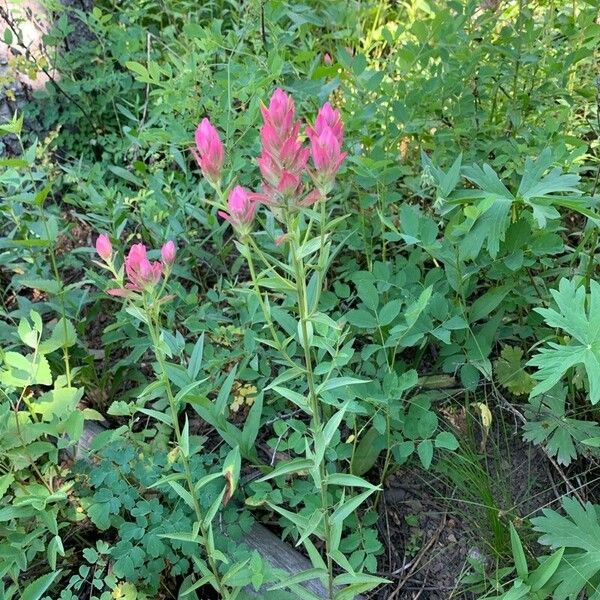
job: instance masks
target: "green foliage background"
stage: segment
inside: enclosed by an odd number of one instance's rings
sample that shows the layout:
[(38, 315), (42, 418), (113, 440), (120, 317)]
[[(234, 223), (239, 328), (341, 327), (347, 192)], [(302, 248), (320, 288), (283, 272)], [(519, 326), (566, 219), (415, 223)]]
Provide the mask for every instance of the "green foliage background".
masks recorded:
[[(205, 201), (212, 196), (189, 152), (197, 123), (207, 115), (224, 136), (228, 167), (237, 183), (256, 189), (260, 105), (280, 86), (294, 96), (299, 114), (310, 120), (327, 99), (343, 113), (348, 156), (329, 205), (332, 219), (346, 216), (331, 238), (343, 247), (330, 268), (317, 310), (346, 329), (335, 339), (324, 318), (318, 334), (335, 348), (314, 350), (323, 376), (330, 367), (340, 379), (322, 394), (329, 407), (349, 406), (325, 451), (330, 470), (382, 485), (412, 464), (429, 471), (489, 435), (484, 412), (471, 417), (475, 436), (446, 423), (441, 410), (484, 404), (497, 423), (507, 402), (525, 420), (520, 434), (571, 478), (597, 470), (600, 294), (597, 281), (600, 153), (600, 29), (596, 2), (435, 2), (276, 1), (99, 0), (90, 12), (48, 3), (55, 22), (44, 39), (45, 57), (29, 65), (34, 71), (50, 63), (59, 76), (0, 128), (0, 261), (1, 267), (0, 350), (0, 598), (157, 598), (174, 581), (181, 592), (198, 580), (192, 541), (159, 536), (191, 530), (194, 518), (173, 487), (150, 487), (179, 472), (160, 386), (150, 340), (138, 316), (105, 297), (106, 280), (93, 265), (93, 240), (99, 231), (108, 233), (120, 253), (138, 240), (158, 248), (167, 238), (176, 240), (179, 249), (162, 331), (170, 381), (187, 400), (186, 419), (193, 420), (194, 472), (200, 478), (220, 473), (232, 447), (239, 446), (245, 468), (265, 470), (265, 455), (303, 456), (310, 432), (294, 401), (306, 390), (287, 374), (276, 350), (263, 344), (265, 322), (231, 230)], [(486, 540), (500, 569), (492, 572), (474, 564), (466, 585), (483, 597), (514, 598), (598, 598), (597, 544), (588, 533), (598, 528), (598, 506), (592, 493), (586, 506), (573, 496), (524, 525), (520, 513), (495, 510)], [(280, 583), (279, 574), (240, 541), (255, 520), (276, 523), (281, 534), (296, 542), (319, 505), (310, 479), (297, 475), (299, 468), (266, 481), (243, 480), (233, 503), (222, 509), (217, 549), (244, 566), (230, 576), (238, 587)], [(378, 574), (385, 550), (377, 530), (377, 499), (348, 512), (338, 547), (351, 572)], [(79, 439), (86, 420), (109, 424), (93, 448), (95, 462), (70, 464), (61, 454)], [(282, 231), (269, 213), (261, 211), (255, 237), (264, 249), (285, 260), (274, 240)], [(298, 336), (291, 298), (279, 294), (271, 316), (285, 336)], [(5, 23), (4, 43), (19, 49), (21, 19)], [(203, 509), (210, 510), (222, 489), (216, 479), (206, 486)], [(361, 490), (339, 486), (331, 494), (340, 507)], [(537, 559), (532, 528), (555, 554)], [(532, 548), (526, 557), (515, 527)], [(475, 460), (485, 463), (485, 442)]]

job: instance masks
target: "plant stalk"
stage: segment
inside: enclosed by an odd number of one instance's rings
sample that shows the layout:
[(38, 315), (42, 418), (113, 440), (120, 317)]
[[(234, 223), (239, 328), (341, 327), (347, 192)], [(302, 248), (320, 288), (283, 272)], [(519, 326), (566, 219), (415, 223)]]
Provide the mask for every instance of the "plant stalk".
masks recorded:
[[(179, 425), (177, 408), (175, 398), (167, 372), (165, 360), (160, 344), (157, 328), (158, 324), (158, 316), (146, 306), (146, 313), (149, 317), (148, 324), (156, 358), (160, 368), (160, 377), (165, 388), (170, 408), (174, 431), (178, 448), (182, 448), (181, 437), (181, 430)], [(192, 499), (193, 507), (199, 526), (203, 547), (208, 548), (208, 535), (203, 523), (203, 514), (194, 489), (194, 483), (188, 457), (181, 451), (179, 455), (183, 466), (185, 479)], [(223, 584), (218, 569), (213, 557), (207, 551), (207, 560), (218, 590), (224, 600), (228, 600), (231, 596), (228, 590)]]

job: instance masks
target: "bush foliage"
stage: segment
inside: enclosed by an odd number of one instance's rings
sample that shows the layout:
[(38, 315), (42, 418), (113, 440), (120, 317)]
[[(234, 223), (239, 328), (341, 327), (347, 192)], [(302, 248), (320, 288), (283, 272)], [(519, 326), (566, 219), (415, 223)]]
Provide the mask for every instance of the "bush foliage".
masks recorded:
[[(278, 1), (99, 0), (90, 11), (48, 2), (52, 22), (38, 54), (27, 51), (24, 33), (31, 14), (0, 9), (9, 60), (1, 85), (17, 70), (50, 75), (50, 81), (0, 126), (0, 278), (0, 566), (2, 599), (315, 598), (315, 582), (324, 598), (389, 597), (398, 578), (382, 569), (388, 541), (381, 525), (385, 489), (410, 472), (444, 474), (468, 500), (477, 489), (490, 521), (477, 535), (487, 559), (471, 559), (456, 589), (483, 598), (599, 598), (599, 510), (591, 488), (600, 449), (600, 287), (597, 279), (600, 163), (600, 26), (595, 2), (437, 2)], [(508, 416), (518, 419), (518, 436), (540, 450), (536, 457), (561, 475), (559, 501), (533, 516), (497, 507), (487, 462), (493, 451), (494, 430)], [(256, 522), (265, 524), (311, 560), (309, 570), (285, 574), (246, 541)]]

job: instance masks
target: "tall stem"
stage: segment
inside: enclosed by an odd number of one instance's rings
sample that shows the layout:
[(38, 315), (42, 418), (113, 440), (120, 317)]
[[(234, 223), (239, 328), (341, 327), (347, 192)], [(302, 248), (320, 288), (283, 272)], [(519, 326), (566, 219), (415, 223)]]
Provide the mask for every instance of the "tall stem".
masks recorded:
[[(175, 398), (167, 372), (164, 355), (160, 345), (160, 341), (157, 329), (159, 317), (146, 307), (146, 313), (148, 317), (148, 323), (155, 354), (160, 370), (160, 377), (165, 388), (170, 408), (174, 431), (178, 448), (182, 449), (182, 438)], [(194, 482), (188, 457), (181, 451), (179, 455), (182, 462), (185, 477), (192, 501), (202, 540), (203, 547), (208, 549), (208, 535), (206, 529), (203, 525), (203, 514), (194, 489)], [(225, 600), (230, 598), (229, 592), (223, 584), (216, 564), (213, 557), (207, 552), (207, 560), (215, 581), (216, 588)]]
[[(309, 403), (312, 413), (313, 428), (315, 432), (320, 432), (322, 428), (321, 406), (316, 391), (308, 334), (308, 323), (309, 317), (307, 304), (306, 281), (305, 269), (303, 261), (299, 256), (296, 240), (292, 235), (291, 244), (291, 250), (296, 282), (299, 315), (302, 339), (301, 344), (303, 348), (306, 374), (309, 393)], [(320, 491), (323, 514), (325, 546), (328, 574), (328, 596), (331, 600), (334, 596), (333, 575), (333, 562), (331, 556), (331, 530), (325, 464), (324, 459), (319, 463), (320, 481)]]
[(247, 247), (246, 257), (254, 289), (259, 301), (263, 315), (268, 326), (272, 338), (278, 352), (280, 352), (287, 362), (294, 368), (296, 365), (282, 345), (277, 334), (275, 327), (271, 318), (258, 284), (254, 263), (250, 249)]

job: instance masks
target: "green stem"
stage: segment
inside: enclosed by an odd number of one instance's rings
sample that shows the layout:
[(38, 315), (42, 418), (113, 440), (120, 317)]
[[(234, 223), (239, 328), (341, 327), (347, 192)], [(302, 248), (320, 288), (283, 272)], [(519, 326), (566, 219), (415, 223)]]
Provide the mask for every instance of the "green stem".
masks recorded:
[[(259, 301), (263, 315), (268, 326), (272, 339), (276, 346), (276, 348), (283, 356), (290, 366), (295, 367), (297, 366), (284, 348), (278, 336), (273, 322), (270, 316), (270, 311), (268, 310), (259, 288), (258, 280), (256, 274), (255, 267), (250, 248), (248, 246), (246, 256), (249, 269), (254, 289)], [(248, 239), (247, 238), (242, 242), (247, 243)]]
[[(306, 374), (309, 393), (309, 405), (311, 409), (313, 420), (313, 432), (320, 432), (322, 428), (321, 406), (317, 394), (314, 379), (312, 360), (309, 344), (308, 331), (308, 322), (309, 318), (306, 300), (306, 280), (304, 263), (298, 255), (298, 250), (295, 237), (291, 237), (291, 249), (296, 281), (299, 314), (302, 338), (301, 343), (303, 347)], [(325, 545), (328, 575), (328, 596), (331, 600), (334, 596), (333, 575), (333, 562), (331, 556), (331, 531), (325, 463), (324, 459), (319, 463), (320, 481), (320, 491), (323, 514)]]
[[(148, 320), (148, 324), (156, 358), (160, 368), (160, 377), (165, 388), (170, 408), (174, 431), (178, 448), (182, 449), (182, 437), (178, 419), (178, 413), (175, 398), (167, 372), (165, 360), (160, 344), (159, 334), (157, 330), (158, 324), (158, 315), (153, 314), (144, 303)], [(193, 507), (197, 519), (202, 540), (203, 547), (208, 549), (208, 535), (206, 529), (203, 525), (203, 513), (194, 490), (194, 482), (188, 457), (183, 452), (179, 452), (183, 467), (186, 481), (192, 499)], [(215, 581), (217, 590), (225, 600), (230, 598), (229, 591), (223, 584), (216, 564), (213, 557), (207, 553), (207, 560)]]
[(588, 257), (588, 262), (585, 275), (585, 288), (589, 290), (590, 282), (594, 274), (595, 268), (595, 254), (599, 236), (598, 232), (600, 232), (596, 226), (593, 233), (590, 247), (590, 251)]

